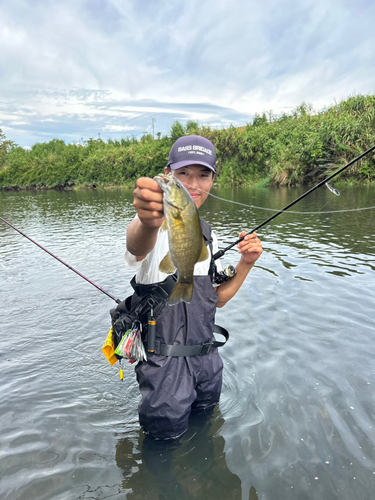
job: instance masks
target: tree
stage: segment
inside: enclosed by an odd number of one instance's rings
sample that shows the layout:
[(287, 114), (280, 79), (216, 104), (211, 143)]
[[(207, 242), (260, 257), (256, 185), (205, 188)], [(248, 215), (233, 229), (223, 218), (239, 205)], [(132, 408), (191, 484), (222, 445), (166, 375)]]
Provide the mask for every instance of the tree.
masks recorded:
[(2, 169), (4, 165), (7, 154), (11, 147), (15, 145), (13, 141), (6, 140), (5, 133), (4, 135), (1, 129), (0, 130), (0, 169)]
[(185, 135), (185, 129), (183, 125), (180, 122), (176, 121), (172, 124), (172, 125), (170, 133), (172, 141), (173, 144), (176, 140)]

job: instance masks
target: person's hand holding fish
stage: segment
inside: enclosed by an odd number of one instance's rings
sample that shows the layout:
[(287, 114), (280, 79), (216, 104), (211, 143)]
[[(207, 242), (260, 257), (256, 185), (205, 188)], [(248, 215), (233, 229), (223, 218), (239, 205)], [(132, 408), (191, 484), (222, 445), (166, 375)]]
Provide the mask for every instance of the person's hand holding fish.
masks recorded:
[(137, 186), (134, 192), (134, 199), (133, 204), (138, 214), (140, 220), (144, 226), (157, 229), (162, 225), (164, 217), (163, 204), (163, 192), (155, 180), (146, 177), (142, 177), (137, 180)]
[[(241, 255), (241, 256), (245, 263), (250, 265), (255, 263), (258, 258), (259, 258), (263, 251), (262, 245), (256, 233), (253, 233), (246, 235), (244, 239), (239, 243), (238, 247), (238, 251)], [(244, 236), (247, 233), (243, 230), (239, 235), (240, 238)]]

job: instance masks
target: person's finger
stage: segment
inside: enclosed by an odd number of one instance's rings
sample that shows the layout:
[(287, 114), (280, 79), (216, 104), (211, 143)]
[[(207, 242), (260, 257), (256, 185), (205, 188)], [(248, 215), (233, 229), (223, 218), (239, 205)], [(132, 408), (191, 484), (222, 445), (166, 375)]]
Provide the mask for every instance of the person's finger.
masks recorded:
[(240, 244), (239, 247), (239, 253), (243, 253), (247, 252), (249, 253), (263, 251), (262, 246), (260, 241), (256, 242), (255, 242), (249, 241), (251, 242), (242, 242), (241, 246)]
[(245, 239), (238, 245), (242, 247), (246, 245), (261, 245), (261, 241), (257, 238), (253, 238), (255, 239)]
[(250, 240), (255, 239), (257, 238), (257, 234), (255, 233), (246, 234), (246, 233), (247, 232), (243, 231), (239, 234), (239, 238), (244, 238), (243, 241), (246, 240)]
[(134, 198), (146, 201), (156, 201), (160, 203), (164, 202), (163, 201), (163, 196), (162, 192), (158, 192), (145, 188), (139, 189), (141, 188), (137, 188), (134, 192)]
[(236, 246), (240, 249), (242, 249), (247, 245), (261, 244), (260, 240), (255, 236), (251, 235), (248, 235)]
[(156, 210), (139, 210), (138, 212), (138, 216), (141, 221), (151, 220), (155, 218), (159, 219), (164, 217), (164, 213)]
[(163, 212), (163, 203), (161, 203), (157, 201), (146, 201), (142, 199), (135, 199), (133, 203), (137, 210), (147, 210)]
[(162, 194), (162, 191), (160, 187), (156, 181), (150, 178), (146, 177), (142, 177), (137, 180), (137, 186), (140, 190), (145, 189)]

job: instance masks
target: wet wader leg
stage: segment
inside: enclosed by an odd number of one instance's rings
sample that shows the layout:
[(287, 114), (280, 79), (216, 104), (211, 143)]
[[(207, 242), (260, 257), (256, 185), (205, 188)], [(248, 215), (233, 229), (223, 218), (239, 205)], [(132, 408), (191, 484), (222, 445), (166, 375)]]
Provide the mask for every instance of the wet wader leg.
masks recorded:
[(188, 421), (192, 405), (196, 397), (193, 378), (183, 357), (163, 357), (156, 355), (150, 357), (147, 363), (141, 363), (136, 366), (137, 379), (142, 397), (138, 408), (140, 424), (147, 433), (158, 439), (174, 439), (185, 433), (188, 427)]
[(195, 374), (195, 388), (197, 396), (192, 406), (192, 411), (206, 411), (210, 409), (213, 410), (216, 405), (219, 401), (222, 387), (222, 377), (223, 363), (216, 349), (214, 352), (206, 356), (195, 357), (189, 359)]

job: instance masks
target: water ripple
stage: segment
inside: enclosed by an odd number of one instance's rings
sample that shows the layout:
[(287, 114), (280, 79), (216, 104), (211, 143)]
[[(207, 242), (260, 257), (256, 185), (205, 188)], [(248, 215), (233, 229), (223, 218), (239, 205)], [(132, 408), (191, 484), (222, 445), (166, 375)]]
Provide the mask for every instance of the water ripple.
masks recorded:
[[(140, 397), (132, 366), (124, 365), (124, 382), (119, 381), (117, 366), (110, 367), (100, 350), (109, 329), (112, 301), (8, 227), (0, 226), (0, 270), (1, 274), (0, 417), (2, 447), (0, 451), (0, 497), (5, 499), (72, 500), (79, 498), (180, 498), (255, 499), (275, 500), (281, 498), (344, 500), (372, 498), (375, 481), (375, 405), (374, 278), (375, 262), (374, 215), (357, 212), (351, 214), (283, 215), (259, 232), (265, 251), (241, 289), (228, 305), (217, 312), (217, 323), (229, 329), (231, 338), (221, 352), (224, 368), (222, 399), (209, 420), (191, 417), (188, 432), (176, 443), (150, 442), (139, 429), (137, 410)], [(109, 292), (124, 299), (131, 291), (129, 281), (133, 273), (123, 267), (126, 227), (134, 215), (131, 191), (95, 192), (63, 192), (0, 193), (1, 215)], [(240, 209), (209, 198), (202, 213), (218, 233), (220, 247), (233, 243), (241, 230), (254, 228), (264, 215), (258, 210)], [(301, 193), (301, 189), (219, 190), (218, 195), (277, 209)], [(312, 195), (301, 210), (317, 210), (329, 201), (332, 209), (355, 208), (352, 204), (372, 205), (374, 190), (354, 187), (352, 194), (330, 202), (325, 192)], [(224, 256), (224, 264), (237, 263), (239, 256), (235, 249)]]

